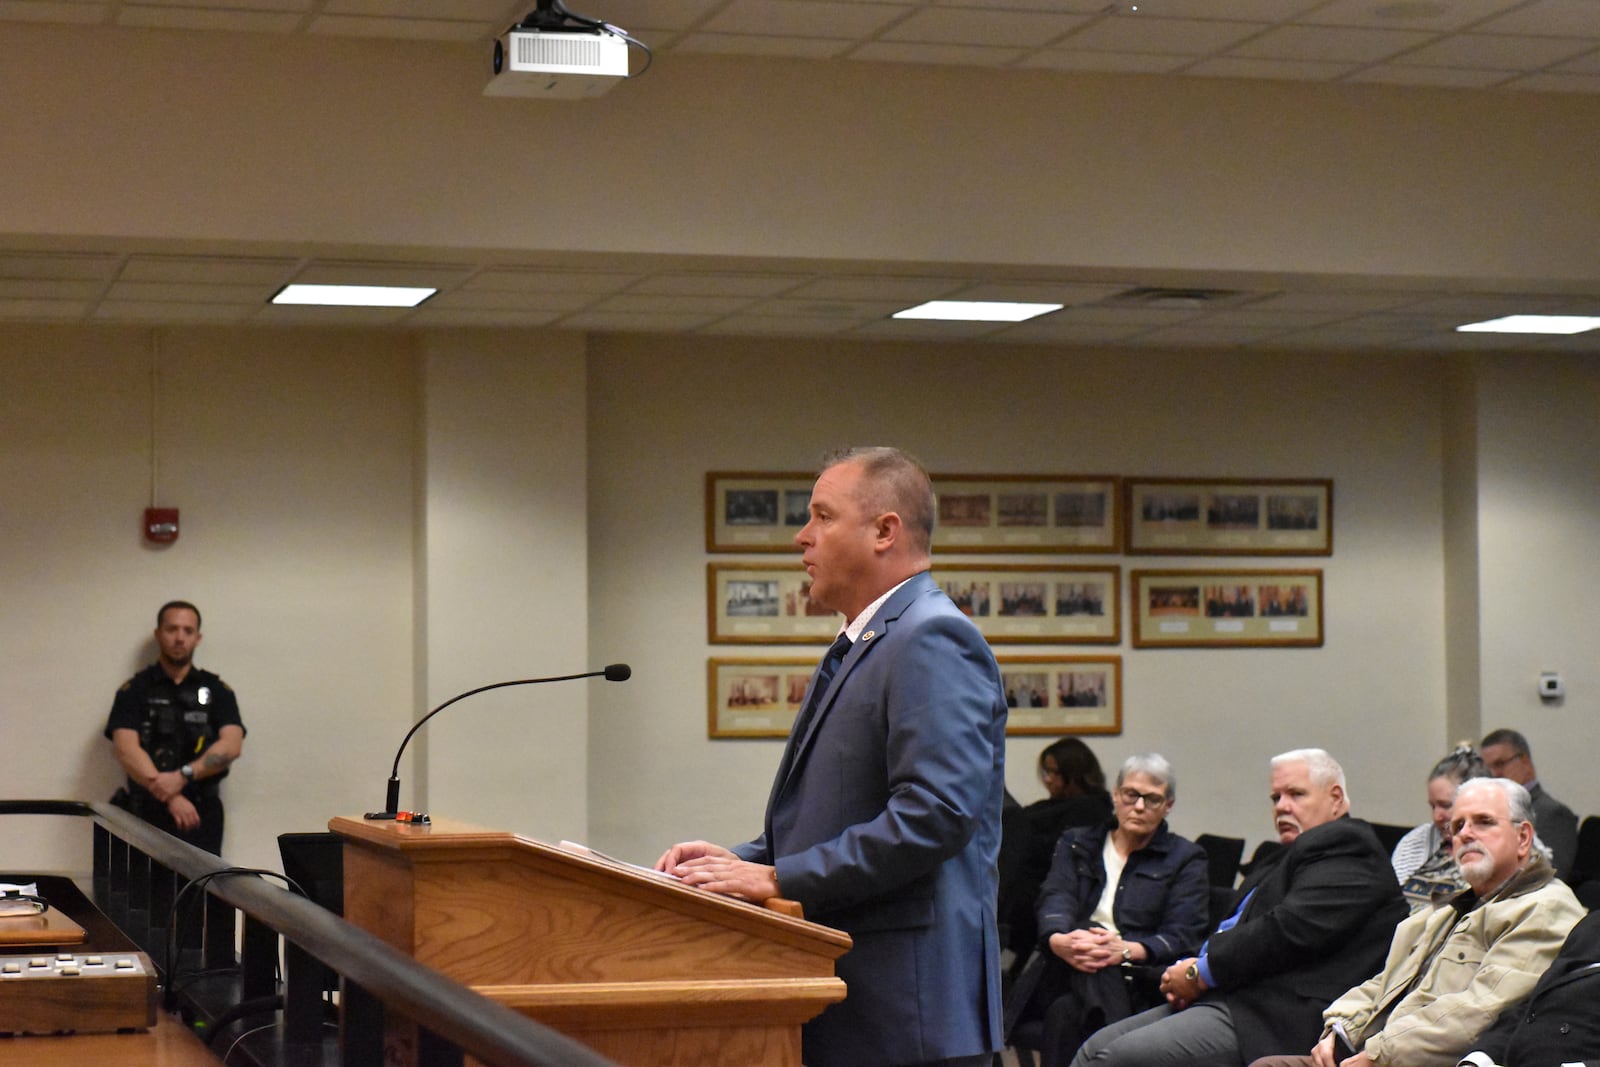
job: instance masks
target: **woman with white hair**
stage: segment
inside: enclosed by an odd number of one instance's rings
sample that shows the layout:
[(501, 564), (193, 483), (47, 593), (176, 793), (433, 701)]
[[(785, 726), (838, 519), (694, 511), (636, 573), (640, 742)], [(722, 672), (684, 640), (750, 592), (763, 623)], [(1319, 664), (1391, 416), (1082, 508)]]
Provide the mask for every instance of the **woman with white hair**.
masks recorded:
[(1161, 1001), (1158, 985), (1160, 968), (1195, 952), (1205, 932), (1209, 893), (1207, 861), (1202, 848), (1170, 831), (1165, 820), (1176, 799), (1175, 774), (1166, 758), (1154, 753), (1132, 756), (1122, 764), (1112, 795), (1114, 819), (1097, 825), (1067, 830), (1059, 840), (1037, 906), (1040, 954), (1024, 972), (1012, 994), (1020, 1019), (1043, 1015), (1044, 1035), (1040, 1045), (1044, 1067), (1069, 1063), (1083, 1040), (1097, 1028)]

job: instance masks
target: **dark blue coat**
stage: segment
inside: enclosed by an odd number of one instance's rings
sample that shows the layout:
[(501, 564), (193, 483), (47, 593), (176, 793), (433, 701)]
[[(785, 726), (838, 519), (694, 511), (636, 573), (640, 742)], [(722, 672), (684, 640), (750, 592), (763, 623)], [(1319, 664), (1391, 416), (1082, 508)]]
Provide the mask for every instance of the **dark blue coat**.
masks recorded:
[[(1203, 939), (1207, 922), (1209, 891), (1207, 860), (1202, 848), (1170, 831), (1163, 820), (1149, 844), (1129, 855), (1114, 898), (1113, 917), (1122, 940), (1143, 944), (1151, 963), (1169, 963), (1194, 953)], [(1094, 826), (1067, 830), (1058, 841), (1051, 867), (1041, 890), (1037, 908), (1039, 936), (1042, 943), (1052, 935), (1086, 927), (1104, 889), (1106, 877), (1102, 856), (1105, 840), (1115, 823), (1107, 822)]]
[(997, 665), (982, 635), (924, 572), (902, 585), (875, 614), (836, 672), (809, 727), (791, 738), (771, 792), (763, 836), (733, 849), (741, 858), (775, 865), (780, 893), (803, 904), (806, 918), (850, 933), (854, 945), (836, 964), (849, 994), (802, 1027), (802, 1059), (810, 1067), (886, 1067), (978, 1055), (1000, 1048), (1001, 1015), (999, 950), (995, 909), (1007, 711)]

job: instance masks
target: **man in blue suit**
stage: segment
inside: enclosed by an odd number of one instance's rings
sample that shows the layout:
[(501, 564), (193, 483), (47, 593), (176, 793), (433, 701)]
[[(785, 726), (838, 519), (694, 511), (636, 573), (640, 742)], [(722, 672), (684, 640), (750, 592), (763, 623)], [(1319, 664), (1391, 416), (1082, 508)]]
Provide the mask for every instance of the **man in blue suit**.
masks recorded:
[(928, 576), (935, 501), (928, 475), (913, 458), (893, 448), (851, 450), (832, 458), (814, 484), (807, 525), (797, 534), (814, 601), (842, 614), (847, 623), (815, 676), (780, 763), (760, 837), (730, 849), (700, 841), (675, 844), (656, 864), (693, 885), (757, 902), (780, 894), (803, 904), (807, 918), (849, 932), (854, 946), (837, 964), (849, 994), (803, 1027), (803, 1062), (810, 1067), (980, 1067), (1000, 1045), (1000, 978), (995, 910), (1006, 709), (996, 661), (980, 633)]

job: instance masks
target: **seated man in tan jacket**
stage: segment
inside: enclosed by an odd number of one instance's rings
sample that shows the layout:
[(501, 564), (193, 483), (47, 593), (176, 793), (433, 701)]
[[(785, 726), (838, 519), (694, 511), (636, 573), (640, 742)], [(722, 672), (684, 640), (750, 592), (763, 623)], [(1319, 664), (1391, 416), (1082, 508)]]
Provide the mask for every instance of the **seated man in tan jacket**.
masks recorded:
[(1521, 786), (1506, 779), (1466, 780), (1457, 790), (1450, 821), (1456, 860), (1470, 889), (1451, 900), (1407, 918), (1396, 929), (1383, 971), (1339, 998), (1324, 1012), (1325, 1033), (1309, 1056), (1260, 1058), (1252, 1067), (1421, 1067), (1454, 1065), (1503, 1009), (1517, 1002), (1533, 988), (1585, 911), (1565, 884), (1555, 879), (1550, 862), (1535, 848), (1529, 796)]

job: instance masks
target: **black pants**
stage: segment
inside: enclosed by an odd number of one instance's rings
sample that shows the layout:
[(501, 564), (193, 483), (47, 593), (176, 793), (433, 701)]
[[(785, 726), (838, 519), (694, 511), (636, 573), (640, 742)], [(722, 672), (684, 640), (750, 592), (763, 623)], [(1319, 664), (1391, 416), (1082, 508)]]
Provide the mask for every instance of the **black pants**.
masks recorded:
[(214, 794), (191, 798), (200, 819), (200, 825), (188, 832), (179, 829), (165, 806), (142, 789), (130, 790), (130, 811), (151, 825), (207, 852), (220, 855), (224, 828), (224, 812), (220, 797)]

